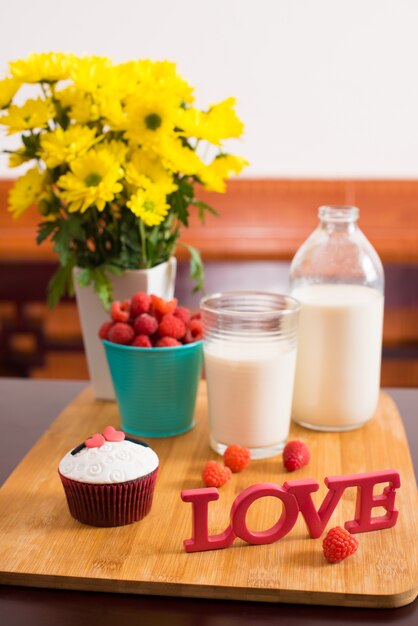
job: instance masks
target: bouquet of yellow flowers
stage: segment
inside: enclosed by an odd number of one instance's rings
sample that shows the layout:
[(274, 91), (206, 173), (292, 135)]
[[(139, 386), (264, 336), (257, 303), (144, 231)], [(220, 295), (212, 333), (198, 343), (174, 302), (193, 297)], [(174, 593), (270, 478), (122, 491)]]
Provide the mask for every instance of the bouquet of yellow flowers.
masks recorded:
[[(127, 269), (149, 268), (166, 261), (174, 252), (181, 225), (187, 226), (191, 206), (204, 222), (205, 211), (215, 212), (211, 207), (196, 199), (194, 191), (195, 183), (200, 183), (206, 190), (225, 192), (227, 177), (240, 172), (246, 163), (245, 159), (224, 152), (222, 142), (229, 138), (239, 138), (244, 128), (234, 109), (235, 101), (229, 98), (203, 111), (194, 106), (193, 88), (177, 73), (174, 63), (141, 60), (115, 64), (105, 57), (81, 57), (60, 53), (32, 54), (9, 65), (10, 76), (0, 81), (0, 122), (10, 135), (19, 132), (22, 144), (16, 150), (9, 150), (9, 166), (15, 167), (27, 162), (33, 164), (14, 184), (9, 195), (9, 209), (16, 218), (35, 202), (41, 216), (37, 239), (38, 244), (51, 238), (61, 264), (49, 285), (49, 303), (53, 306), (64, 293), (73, 294), (72, 271), (75, 266), (82, 268), (78, 279), (82, 285), (92, 284), (105, 306), (109, 307), (112, 297), (110, 274), (119, 275)], [(191, 255), (191, 274), (201, 289), (203, 273), (199, 252), (188, 245)], [(12, 103), (21, 86), (28, 83), (37, 86), (37, 95), (20, 105)]]

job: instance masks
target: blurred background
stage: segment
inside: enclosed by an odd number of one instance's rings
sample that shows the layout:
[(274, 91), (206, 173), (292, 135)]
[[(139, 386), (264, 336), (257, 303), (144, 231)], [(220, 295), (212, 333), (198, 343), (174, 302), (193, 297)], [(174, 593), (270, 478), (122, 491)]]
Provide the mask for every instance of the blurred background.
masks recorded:
[[(3, 9), (0, 43), (0, 70), (3, 77), (9, 61), (25, 57), (32, 52), (59, 51), (110, 56), (116, 62), (141, 58), (176, 61), (180, 73), (196, 88), (197, 103), (201, 108), (233, 95), (238, 99), (238, 112), (246, 127), (244, 137), (230, 147), (251, 162), (241, 177), (231, 182), (225, 195), (203, 193), (199, 194), (221, 213), (202, 226), (195, 220), (182, 239), (200, 249), (206, 265), (206, 292), (234, 289), (286, 290), (289, 263), (296, 250), (317, 224), (317, 208), (323, 204), (356, 204), (360, 209), (360, 226), (383, 259), (386, 276), (386, 297), (382, 383), (387, 386), (418, 386), (418, 84), (416, 78), (418, 51), (418, 3), (414, 0), (258, 0), (227, 0), (152, 0), (74, 0), (70, 3), (48, 0), (17, 0)], [(8, 170), (6, 157), (0, 157), (0, 375), (46, 378), (88, 378), (75, 303), (69, 300), (49, 312), (45, 304), (46, 285), (55, 268), (57, 259), (49, 246), (36, 247), (37, 211), (29, 211), (17, 222), (7, 213), (7, 193), (16, 170)], [(197, 308), (200, 296), (191, 294), (187, 262), (180, 250), (176, 294), (185, 304)], [(11, 140), (0, 134), (1, 148), (9, 147)]]

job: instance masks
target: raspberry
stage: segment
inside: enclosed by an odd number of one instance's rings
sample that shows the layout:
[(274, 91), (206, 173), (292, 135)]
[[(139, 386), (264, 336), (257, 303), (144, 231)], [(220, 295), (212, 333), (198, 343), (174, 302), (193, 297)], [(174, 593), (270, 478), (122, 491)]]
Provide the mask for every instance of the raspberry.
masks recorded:
[(202, 473), (202, 479), (207, 487), (220, 487), (227, 483), (230, 478), (232, 474), (230, 468), (222, 465), (215, 461), (208, 461), (205, 466)]
[(151, 305), (151, 296), (144, 292), (137, 292), (132, 296), (131, 301), (131, 314), (134, 319), (143, 313), (148, 313)]
[(185, 334), (182, 340), (184, 344), (189, 344), (194, 342), (195, 340), (192, 335), (190, 329), (187, 329)]
[(168, 314), (174, 313), (178, 303), (178, 300), (175, 298), (169, 301), (167, 301), (160, 297), (153, 295), (151, 295), (152, 306), (155, 311), (162, 316)]
[(310, 460), (310, 452), (307, 446), (302, 442), (298, 440), (294, 440), (287, 443), (283, 451), (283, 461), (285, 468), (289, 471), (294, 471), (308, 464)]
[(98, 335), (100, 339), (108, 339), (108, 334), (110, 329), (113, 327), (114, 323), (112, 321), (109, 321), (105, 322), (101, 325), (99, 330)]
[(238, 445), (231, 445), (226, 448), (223, 456), (225, 465), (230, 468), (233, 473), (241, 472), (250, 462), (250, 452), (248, 448), (242, 447)]
[(157, 331), (158, 327), (158, 321), (152, 316), (146, 313), (143, 313), (137, 317), (134, 322), (134, 328), (135, 332), (139, 335), (152, 335)]
[(174, 315), (183, 321), (183, 323), (187, 326), (189, 323), (191, 318), (191, 314), (189, 310), (186, 307), (178, 306), (174, 312)]
[(339, 526), (337, 526), (329, 530), (322, 543), (324, 556), (331, 563), (340, 561), (355, 553), (358, 547), (358, 540), (345, 529)]
[(151, 348), (152, 346), (151, 340), (150, 340), (149, 336), (145, 335), (137, 335), (131, 345), (137, 347)]
[(133, 328), (129, 325), (121, 322), (116, 322), (113, 326), (109, 331), (108, 336), (109, 341), (119, 344), (129, 344), (133, 340), (134, 336), (134, 332)]
[(130, 300), (128, 300), (121, 302), (117, 300), (112, 303), (110, 310), (110, 314), (113, 321), (118, 322), (128, 322), (130, 315)]
[(203, 324), (201, 320), (196, 318), (195, 318), (190, 321), (189, 328), (193, 337), (195, 341), (202, 339), (203, 335)]
[(201, 318), (201, 311), (199, 311), (195, 313), (191, 316), (191, 319), (196, 319), (200, 320)]
[(177, 317), (171, 314), (168, 314), (163, 316), (158, 328), (161, 336), (167, 336), (172, 337), (176, 339), (181, 339), (185, 335), (186, 331), (186, 327), (183, 321)]
[(163, 337), (162, 337), (156, 342), (155, 347), (174, 347), (181, 346), (182, 344), (174, 338), (169, 336), (165, 336)]

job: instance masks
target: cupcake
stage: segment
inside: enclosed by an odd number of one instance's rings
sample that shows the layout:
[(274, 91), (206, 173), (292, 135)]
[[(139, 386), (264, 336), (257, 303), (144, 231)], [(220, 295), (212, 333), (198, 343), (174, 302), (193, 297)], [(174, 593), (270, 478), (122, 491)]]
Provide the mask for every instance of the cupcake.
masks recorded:
[(122, 431), (118, 431), (107, 425), (102, 434), (97, 433), (65, 455), (59, 465), (59, 473), (65, 492), (70, 512), (73, 517), (84, 524), (101, 527), (121, 526), (141, 520), (150, 512), (159, 464), (158, 456), (148, 445), (141, 441), (127, 437)]

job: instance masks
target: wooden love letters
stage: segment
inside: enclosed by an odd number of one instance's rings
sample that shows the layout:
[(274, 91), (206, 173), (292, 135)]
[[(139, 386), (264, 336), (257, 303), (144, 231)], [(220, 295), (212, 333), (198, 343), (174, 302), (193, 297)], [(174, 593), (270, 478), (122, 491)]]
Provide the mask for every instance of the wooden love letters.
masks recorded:
[[(208, 503), (219, 499), (219, 492), (217, 488), (205, 488), (185, 490), (181, 492), (182, 501), (192, 503), (192, 538), (183, 541), (186, 552), (192, 552), (225, 548), (231, 546), (237, 536), (249, 544), (268, 544), (277, 541), (289, 533), (295, 524), (299, 513), (304, 517), (311, 538), (316, 538), (321, 535), (345, 490), (350, 487), (357, 487), (356, 507), (354, 519), (345, 522), (344, 526), (351, 534), (390, 528), (396, 524), (398, 512), (394, 507), (396, 491), (400, 486), (400, 474), (395, 470), (382, 470), (373, 472), (326, 477), (325, 482), (328, 492), (319, 509), (315, 508), (311, 494), (319, 490), (319, 483), (313, 479), (294, 480), (286, 481), (282, 487), (274, 483), (260, 483), (252, 485), (240, 493), (232, 504), (230, 517), (231, 522), (224, 532), (216, 535), (209, 535), (208, 522)], [(248, 528), (246, 521), (247, 511), (253, 502), (264, 497), (276, 497), (282, 501), (283, 509), (280, 518), (270, 529), (256, 532)], [(386, 512), (381, 516), (371, 516), (374, 507), (383, 507)], [(380, 494), (373, 493), (376, 484), (388, 483)]]

